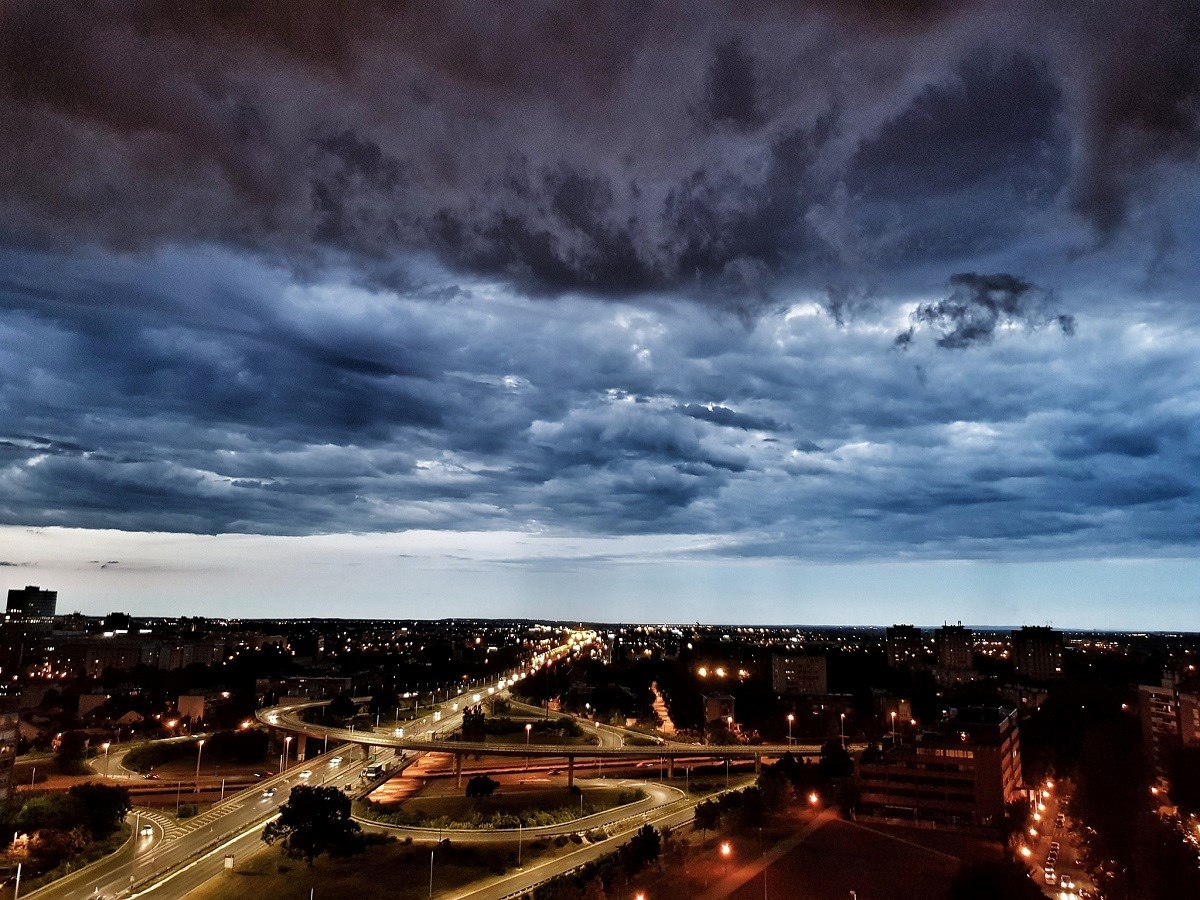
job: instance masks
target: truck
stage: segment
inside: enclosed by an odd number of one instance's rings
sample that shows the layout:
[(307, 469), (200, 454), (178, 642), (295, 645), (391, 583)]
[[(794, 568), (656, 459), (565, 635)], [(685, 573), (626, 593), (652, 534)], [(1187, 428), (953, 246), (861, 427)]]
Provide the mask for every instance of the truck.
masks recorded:
[(380, 764), (371, 764), (363, 769), (360, 776), (363, 779), (376, 779), (382, 777), (384, 773), (384, 767)]

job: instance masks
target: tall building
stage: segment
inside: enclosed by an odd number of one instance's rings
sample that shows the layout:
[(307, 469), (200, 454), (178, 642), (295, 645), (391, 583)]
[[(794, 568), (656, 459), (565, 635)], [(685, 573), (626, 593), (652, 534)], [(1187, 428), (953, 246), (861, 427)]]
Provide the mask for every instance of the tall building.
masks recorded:
[(1063, 677), (1063, 639), (1061, 633), (1049, 627), (1041, 626), (1026, 626), (1011, 634), (1012, 646), (1012, 659), (1016, 674), (1030, 679), (1044, 681)]
[(1143, 737), (1143, 742), (1158, 779), (1165, 779), (1171, 753), (1180, 745), (1180, 725), (1176, 691), (1172, 679), (1164, 679), (1163, 685), (1138, 685), (1138, 709)]
[(934, 632), (935, 652), (938, 668), (950, 670), (968, 670), (973, 668), (974, 658), (974, 636), (972, 631), (959, 623), (958, 625), (945, 625)]
[(925, 653), (921, 629), (911, 625), (898, 624), (888, 628), (886, 632), (886, 642), (888, 665), (894, 668), (904, 668), (924, 664)]
[(1200, 746), (1200, 693), (1196, 691), (1197, 686), (1193, 684), (1190, 690), (1186, 690), (1181, 686), (1179, 694), (1179, 713), (1180, 739), (1183, 746), (1190, 747)]
[(12, 589), (8, 590), (5, 622), (24, 627), (28, 630), (51, 630), (56, 609), (57, 591), (44, 590), (34, 584), (21, 589)]
[(1000, 708), (967, 708), (933, 732), (923, 732), (914, 742), (886, 746), (873, 757), (864, 754), (857, 776), (859, 802), (856, 811), (857, 818), (894, 820), (952, 827), (968, 825), (997, 829), (1003, 828), (1005, 804), (1023, 797), (1017, 711)]
[(806, 655), (772, 654), (772, 684), (774, 692), (781, 696), (823, 695), (827, 693), (827, 670), (825, 655)]

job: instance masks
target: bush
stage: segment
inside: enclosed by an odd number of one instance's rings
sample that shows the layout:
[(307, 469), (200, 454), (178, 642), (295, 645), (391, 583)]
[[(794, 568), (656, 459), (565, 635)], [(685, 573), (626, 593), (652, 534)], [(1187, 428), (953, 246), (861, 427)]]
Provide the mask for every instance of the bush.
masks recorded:
[(471, 778), (466, 787), (466, 796), (469, 798), (482, 798), (492, 796), (500, 785), (499, 782), (485, 775), (479, 775)]
[(182, 804), (179, 808), (177, 816), (180, 819), (192, 818), (198, 814), (198, 806), (195, 804)]

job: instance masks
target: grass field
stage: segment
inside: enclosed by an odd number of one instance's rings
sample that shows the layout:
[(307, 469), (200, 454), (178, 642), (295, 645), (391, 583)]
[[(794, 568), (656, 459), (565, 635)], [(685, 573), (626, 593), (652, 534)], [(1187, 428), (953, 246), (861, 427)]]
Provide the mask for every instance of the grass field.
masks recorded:
[[(385, 896), (392, 898), (426, 898), (429, 894), (430, 858), (431, 844), (389, 843), (368, 848), (365, 855), (339, 860), (320, 859), (311, 869), (302, 861), (286, 859), (278, 848), (265, 848), (242, 861), (233, 871), (211, 880), (188, 896), (197, 900), (295, 900), (312, 892), (315, 898)], [(516, 868), (517, 848), (516, 842), (476, 848), (451, 842), (435, 850), (433, 896), (480, 880), (498, 876)], [(576, 844), (567, 842), (560, 846), (548, 841), (524, 841), (521, 861), (526, 864), (578, 849)]]

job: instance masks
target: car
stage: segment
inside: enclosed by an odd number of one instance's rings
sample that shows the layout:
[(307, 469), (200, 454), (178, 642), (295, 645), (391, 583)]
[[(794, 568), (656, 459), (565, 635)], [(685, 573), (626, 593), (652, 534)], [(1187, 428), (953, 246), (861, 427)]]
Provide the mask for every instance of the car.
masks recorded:
[(158, 780), (161, 778), (158, 774), (151, 772), (144, 774), (143, 777), (146, 780)]
[(269, 799), (273, 797), (276, 792), (276, 788), (272, 787), (267, 787), (262, 793), (262, 797), (265, 799)]
[(1051, 850), (1058, 851), (1062, 845), (1057, 841), (1052, 841), (1049, 846)]
[(1044, 871), (1044, 879), (1047, 884), (1057, 884), (1058, 879), (1053, 868), (1047, 867)]
[(143, 837), (153, 837), (153, 826), (148, 824), (146, 825), (142, 825), (140, 829), (140, 835)]
[(341, 756), (335, 756), (330, 762), (330, 766), (334, 767), (338, 766), (342, 763), (343, 759)]
[(313, 774), (312, 770), (305, 770), (299, 774), (299, 779), (307, 779), (311, 778)]

